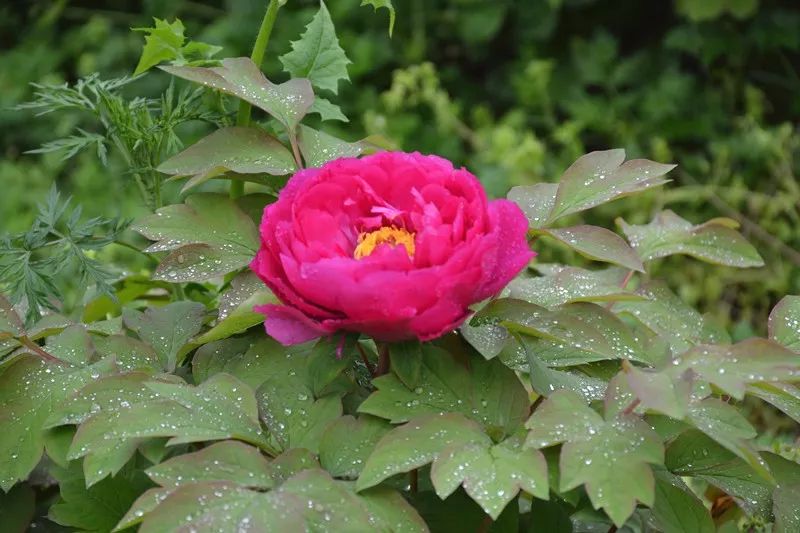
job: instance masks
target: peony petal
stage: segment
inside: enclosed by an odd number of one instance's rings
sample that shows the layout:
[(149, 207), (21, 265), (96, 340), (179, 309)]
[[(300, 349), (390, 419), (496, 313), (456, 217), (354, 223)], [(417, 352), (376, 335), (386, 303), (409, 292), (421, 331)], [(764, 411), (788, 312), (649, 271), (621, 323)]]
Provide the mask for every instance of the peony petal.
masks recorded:
[(280, 305), (264, 305), (253, 308), (257, 312), (262, 313), (266, 316), (265, 329), (268, 334), (283, 345), (291, 345), (303, 343), (332, 333), (320, 324), (310, 319), (294, 308)]

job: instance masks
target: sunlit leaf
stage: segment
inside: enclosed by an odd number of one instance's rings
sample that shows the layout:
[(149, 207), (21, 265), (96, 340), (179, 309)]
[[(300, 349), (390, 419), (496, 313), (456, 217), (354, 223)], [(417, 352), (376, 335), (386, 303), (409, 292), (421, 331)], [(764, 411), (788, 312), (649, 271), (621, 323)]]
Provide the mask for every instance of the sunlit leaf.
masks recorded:
[(228, 171), (243, 174), (256, 174), (263, 173), (280, 176), (292, 173), (296, 167), (292, 153), (278, 141), (259, 128), (233, 127), (225, 127), (217, 130), (181, 152), (173, 156), (158, 167), (158, 171), (178, 177), (187, 176), (191, 178), (183, 188), (184, 191)]
[(551, 222), (565, 215), (582, 211), (609, 201), (653, 187), (661, 185), (670, 180), (662, 177), (676, 165), (665, 165), (642, 159), (632, 160), (623, 163), (625, 156), (625, 150), (617, 149), (613, 150), (592, 152), (579, 158), (564, 173), (560, 179), (553, 206), (548, 217)]
[(710, 263), (744, 268), (763, 266), (763, 261), (753, 246), (745, 240), (743, 236), (733, 228), (739, 225), (731, 219), (714, 219), (700, 225), (694, 225), (667, 209), (659, 214), (649, 224), (638, 226), (628, 225), (621, 218), (618, 222), (634, 248), (643, 261), (647, 261), (675, 254), (685, 254)]
[(314, 96), (311, 84), (308, 79), (292, 79), (284, 83), (276, 85), (267, 80), (259, 68), (250, 58), (241, 57), (222, 59), (222, 66), (209, 68), (182, 66), (164, 66), (160, 68), (174, 75), (236, 96), (267, 112), (290, 130), (294, 130), (302, 118), (307, 113), (313, 102)]
[(331, 17), (324, 2), (320, 0), (320, 8), (306, 28), (300, 39), (291, 43), (292, 51), (279, 57), (285, 71), (289, 73), (294, 78), (307, 78), (316, 87), (338, 93), (338, 80), (349, 80), (347, 65), (351, 62), (339, 44)]

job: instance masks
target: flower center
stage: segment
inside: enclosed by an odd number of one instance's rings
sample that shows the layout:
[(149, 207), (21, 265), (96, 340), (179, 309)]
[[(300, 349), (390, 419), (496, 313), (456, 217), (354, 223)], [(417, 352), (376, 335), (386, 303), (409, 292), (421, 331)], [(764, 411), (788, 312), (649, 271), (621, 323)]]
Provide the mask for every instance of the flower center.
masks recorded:
[(372, 254), (376, 247), (382, 244), (388, 244), (392, 246), (404, 246), (409, 257), (413, 257), (415, 249), (414, 234), (404, 229), (392, 227), (383, 227), (379, 229), (371, 232), (362, 232), (358, 238), (358, 244), (354, 251), (354, 259), (361, 259)]

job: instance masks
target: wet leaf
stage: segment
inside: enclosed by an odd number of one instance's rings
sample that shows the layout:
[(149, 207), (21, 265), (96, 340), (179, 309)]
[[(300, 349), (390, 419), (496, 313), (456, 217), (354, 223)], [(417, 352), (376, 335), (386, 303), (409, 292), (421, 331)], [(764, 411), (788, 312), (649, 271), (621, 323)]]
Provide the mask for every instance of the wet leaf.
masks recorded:
[(391, 368), (395, 376), (402, 381), (405, 386), (411, 389), (416, 388), (421, 377), (423, 364), (423, 355), (422, 346), (419, 342), (413, 341), (407, 341), (392, 344), (389, 351), (391, 362)]
[(654, 517), (658, 525), (664, 533), (684, 533), (690, 531), (697, 533), (714, 533), (716, 529), (710, 514), (701, 501), (680, 478), (662, 470), (656, 470), (656, 492), (655, 499), (652, 509)]
[(396, 474), (408, 472), (432, 462), (449, 446), (475, 444), (490, 445), (491, 441), (478, 424), (460, 414), (449, 413), (437, 415), (423, 415), (387, 433), (379, 442), (369, 457), (357, 482), (357, 489), (362, 490), (371, 487)]
[(625, 273), (619, 270), (603, 271), (593, 271), (572, 267), (566, 267), (551, 275), (529, 278), (519, 278), (512, 281), (509, 286), (510, 292), (510, 297), (524, 300), (537, 305), (550, 308), (567, 303), (588, 302), (606, 302), (645, 299), (643, 295), (635, 293), (620, 286), (624, 279)]
[(204, 344), (226, 338), (241, 333), (254, 326), (263, 323), (264, 315), (253, 310), (255, 306), (278, 302), (276, 298), (261, 282), (261, 288), (249, 296), (234, 309), (221, 319), (210, 329), (193, 340), (198, 344)]
[(181, 66), (162, 66), (161, 68), (171, 74), (236, 96), (265, 111), (279, 121), (289, 130), (293, 131), (311, 106), (314, 99), (311, 83), (306, 79), (293, 79), (277, 85), (270, 82), (250, 58), (241, 57), (222, 59), (222, 66), (210, 68)]
[(338, 105), (332, 103), (327, 99), (316, 96), (312, 105), (308, 113), (316, 113), (320, 115), (321, 121), (336, 120), (348, 123), (349, 119), (345, 116)]
[(277, 140), (260, 129), (243, 127), (225, 127), (217, 130), (161, 164), (157, 169), (160, 172), (178, 177), (191, 177), (184, 187), (183, 191), (201, 184), (214, 177), (229, 172), (244, 174), (258, 174), (262, 173), (279, 176), (290, 174), (296, 169), (295, 162), (291, 152)]
[(669, 182), (663, 176), (676, 165), (665, 165), (642, 159), (632, 160), (623, 163), (625, 156), (625, 150), (617, 149), (613, 150), (592, 152), (581, 157), (566, 170), (559, 180), (558, 188), (553, 205), (548, 218), (550, 222), (569, 214), (579, 212), (626, 195), (632, 194)]
[(321, 1), (319, 9), (309, 24), (299, 40), (291, 43), (292, 50), (288, 53), (279, 57), (285, 71), (295, 78), (307, 78), (316, 88), (338, 93), (338, 80), (349, 80), (347, 65), (351, 62), (339, 44), (333, 23), (325, 3)]
[(66, 328), (58, 334), (48, 338), (46, 346), (46, 351), (61, 360), (74, 365), (82, 366), (88, 363), (93, 358), (95, 351), (95, 346), (89, 334), (83, 325), (73, 325)]
[(3, 430), (0, 434), (0, 488), (7, 492), (18, 480), (24, 480), (41, 459), (44, 445), (44, 425), (51, 413), (73, 394), (87, 383), (113, 370), (113, 364), (105, 360), (85, 368), (80, 368), (43, 362), (39, 357), (23, 354), (7, 364), (0, 375), (0, 417), (3, 421)]
[(319, 448), (320, 464), (333, 476), (341, 478), (355, 479), (359, 476), (368, 457), (379, 440), (392, 428), (390, 424), (378, 418), (367, 415), (363, 415), (356, 419), (350, 415), (339, 418), (329, 425), (321, 437)]
[(200, 193), (188, 197), (185, 204), (175, 204), (160, 209), (154, 214), (145, 216), (132, 225), (133, 229), (156, 242), (147, 248), (146, 252), (173, 251), (167, 258), (166, 265), (158, 271), (157, 277), (166, 281), (204, 280), (246, 266), (252, 260), (259, 246), (258, 232), (254, 223), (234, 202), (224, 195), (208, 193)]
[(142, 312), (127, 308), (123, 310), (123, 320), (126, 326), (137, 334), (140, 339), (152, 346), (159, 356), (164, 369), (173, 370), (178, 362), (178, 355), (181, 348), (200, 331), (205, 315), (205, 307), (200, 303), (188, 301), (172, 302), (164, 307), (151, 307)]
[(775, 522), (773, 528), (773, 533), (789, 533), (800, 530), (800, 483), (787, 486), (783, 486), (776, 488), (773, 494), (773, 513), (775, 518)]
[(436, 458), (431, 469), (431, 480), (440, 498), (444, 499), (451, 495), (459, 486), (463, 486), (468, 495), (480, 505), (486, 513), (496, 520), (505, 507), (516, 498), (521, 489), (539, 498), (548, 498), (547, 463), (540, 451), (532, 449), (523, 449), (521, 439), (512, 438), (496, 445), (470, 443), (465, 445), (455, 444), (444, 449)]
[(320, 167), (325, 163), (343, 157), (355, 157), (370, 149), (370, 145), (364, 141), (352, 142), (345, 141), (323, 132), (301, 124), (299, 138), (299, 148), (308, 167)]
[(528, 219), (530, 227), (536, 229), (544, 227), (548, 220), (549, 214), (554, 205), (556, 195), (558, 188), (558, 184), (554, 183), (539, 183), (529, 186), (517, 186), (512, 188), (508, 194), (508, 199), (516, 203), (522, 210)]
[(685, 254), (710, 263), (743, 268), (763, 266), (763, 261), (753, 246), (745, 240), (743, 236), (733, 228), (739, 225), (731, 219), (715, 219), (696, 226), (683, 219), (670, 210), (659, 213), (649, 225), (634, 226), (626, 224), (623, 220), (617, 220), (631, 244), (643, 261), (647, 261), (675, 254)]
[(769, 335), (771, 339), (796, 352), (800, 352), (800, 296), (785, 296), (772, 310), (769, 317)]
[(81, 470), (79, 463), (72, 463), (68, 469), (56, 468), (52, 472), (59, 485), (61, 499), (50, 508), (48, 518), (56, 523), (83, 531), (101, 532), (112, 530), (138, 496), (152, 485), (140, 471), (130, 469), (87, 488)]
[(259, 489), (269, 489), (274, 487), (273, 472), (268, 461), (257, 449), (237, 441), (221, 441), (196, 452), (180, 455), (147, 469), (146, 473), (154, 481), (163, 487), (174, 487), (201, 482), (225, 482), (234, 483), (244, 487)]
[(488, 361), (475, 357), (470, 359), (468, 368), (447, 351), (430, 345), (423, 345), (422, 356), (422, 368), (418, 384), (414, 389), (408, 387), (393, 373), (374, 379), (373, 384), (378, 390), (370, 395), (359, 407), (359, 412), (375, 415), (395, 423), (404, 422), (423, 414), (452, 412), (461, 413), (481, 423), (491, 431), (506, 435), (514, 432), (526, 417), (529, 404), (527, 393), (514, 372), (496, 360)]
[(748, 384), (767, 382), (765, 383), (796, 379), (800, 376), (800, 360), (795, 353), (774, 342), (764, 339), (752, 338), (730, 346), (702, 345), (691, 349), (674, 360), (674, 371), (690, 369), (702, 379), (708, 381), (736, 399), (742, 399)]
[(566, 228), (544, 230), (541, 232), (560, 241), (587, 258), (619, 265), (635, 271), (644, 272), (644, 267), (636, 252), (618, 235), (602, 227), (586, 225), (580, 225)]
[(106, 337), (95, 338), (94, 344), (98, 353), (105, 357), (113, 357), (120, 370), (148, 370), (159, 371), (164, 369), (164, 360), (150, 345), (131, 337), (123, 335), (110, 335)]
[(105, 441), (112, 439), (123, 440), (156, 437), (171, 437), (168, 445), (215, 440), (236, 439), (269, 449), (257, 418), (257, 407), (253, 391), (245, 384), (228, 375), (218, 374), (196, 387), (186, 385), (151, 381), (146, 383), (147, 387), (158, 395), (155, 399), (133, 403), (128, 408), (119, 410), (101, 411), (80, 426), (70, 449), (70, 456), (74, 458), (83, 456), (103, 447)]
[(546, 400), (525, 424), (530, 430), (525, 445), (541, 448), (563, 443), (560, 458), (560, 490), (565, 491), (584, 485), (594, 507), (603, 509), (619, 528), (633, 512), (638, 502), (651, 506), (654, 500), (654, 478), (650, 464), (662, 464), (664, 453), (661, 438), (638, 416), (621, 414), (606, 421), (579, 397), (569, 391), (557, 391)]

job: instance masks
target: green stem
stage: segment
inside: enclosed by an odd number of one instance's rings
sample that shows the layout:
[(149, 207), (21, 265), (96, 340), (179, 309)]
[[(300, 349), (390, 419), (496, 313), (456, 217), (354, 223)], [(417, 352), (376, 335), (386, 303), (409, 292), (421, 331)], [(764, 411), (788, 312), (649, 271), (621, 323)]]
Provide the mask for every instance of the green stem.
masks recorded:
[[(263, 19), (250, 57), (259, 68), (263, 60), (280, 5), (279, 0), (270, 0), (269, 4)], [(248, 126), (250, 123), (252, 107), (250, 103), (242, 100), (239, 105), (236, 124), (238, 126)], [(243, 195), (244, 189), (244, 182), (235, 180), (230, 183), (230, 198), (237, 198)]]

